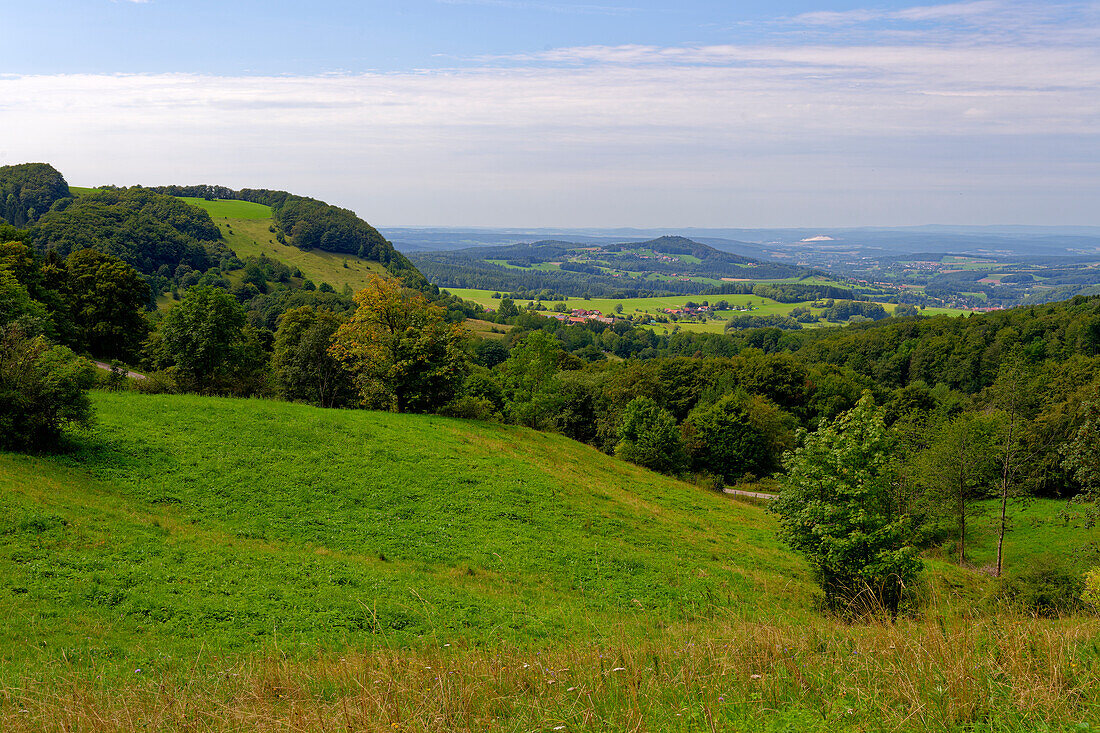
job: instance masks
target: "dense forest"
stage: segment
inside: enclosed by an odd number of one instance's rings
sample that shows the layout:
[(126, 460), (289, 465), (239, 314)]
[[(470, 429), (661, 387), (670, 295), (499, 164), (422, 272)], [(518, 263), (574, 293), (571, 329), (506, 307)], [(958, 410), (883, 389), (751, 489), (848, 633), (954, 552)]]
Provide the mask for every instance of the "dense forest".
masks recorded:
[(25, 226), (34, 222), (53, 207), (56, 202), (69, 197), (70, 193), (66, 182), (60, 173), (49, 164), (30, 163), (0, 167), (0, 218), (17, 227)]

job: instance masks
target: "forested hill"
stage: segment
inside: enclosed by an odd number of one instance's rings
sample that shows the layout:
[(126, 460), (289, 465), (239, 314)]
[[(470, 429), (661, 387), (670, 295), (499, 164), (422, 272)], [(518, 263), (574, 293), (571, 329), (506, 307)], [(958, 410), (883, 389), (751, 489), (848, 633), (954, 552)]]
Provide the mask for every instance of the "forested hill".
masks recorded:
[(573, 297), (588, 295), (595, 297), (632, 297), (700, 292), (700, 286), (719, 287), (723, 280), (743, 281), (805, 278), (819, 273), (796, 265), (758, 260), (727, 252), (679, 236), (663, 236), (652, 240), (599, 245), (553, 240), (493, 247), (476, 247), (459, 250), (416, 253), (411, 258), (426, 276), (441, 287), (492, 289), (510, 291), (549, 291)]
[(0, 167), (0, 218), (17, 227), (22, 227), (34, 222), (58, 201), (70, 196), (69, 188), (62, 174), (50, 165), (43, 163), (28, 163)]
[(234, 190), (227, 187), (203, 184), (190, 186), (163, 186), (150, 188), (155, 192), (177, 197), (192, 197), (210, 200), (220, 199), (246, 201), (271, 207), (279, 238), (305, 250), (316, 249), (324, 251), (353, 255), (381, 263), (394, 274), (414, 285), (426, 282), (416, 267), (372, 226), (357, 216), (353, 211), (335, 206), (313, 198), (295, 195), (285, 191), (262, 189), (250, 189)]
[(52, 251), (63, 257), (79, 249), (94, 248), (123, 260), (148, 277), (170, 278), (180, 266), (203, 273), (213, 268), (226, 269), (227, 259), (235, 256), (207, 212), (184, 201), (179, 197), (218, 198), (256, 202), (272, 208), (274, 236), (299, 248), (354, 255), (378, 263), (413, 287), (426, 288), (427, 280), (376, 229), (350, 211), (310, 198), (281, 191), (250, 189), (239, 191), (217, 186), (113, 187), (71, 191), (63, 175), (48, 163), (29, 163), (0, 167), (0, 224), (9, 225), (2, 241), (23, 240), (43, 253)]

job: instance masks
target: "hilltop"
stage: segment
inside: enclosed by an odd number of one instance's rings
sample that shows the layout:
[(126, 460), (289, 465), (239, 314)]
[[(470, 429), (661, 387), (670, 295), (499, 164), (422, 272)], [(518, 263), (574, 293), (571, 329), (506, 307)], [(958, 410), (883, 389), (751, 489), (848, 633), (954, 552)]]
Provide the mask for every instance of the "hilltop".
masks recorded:
[(757, 259), (727, 252), (679, 236), (663, 236), (645, 241), (594, 244), (552, 240), (492, 247), (474, 247), (457, 250), (413, 253), (410, 258), (439, 287), (491, 289), (509, 291), (541, 291), (568, 296), (616, 297), (620, 298), (702, 293), (733, 281), (799, 281), (822, 273), (793, 265)]

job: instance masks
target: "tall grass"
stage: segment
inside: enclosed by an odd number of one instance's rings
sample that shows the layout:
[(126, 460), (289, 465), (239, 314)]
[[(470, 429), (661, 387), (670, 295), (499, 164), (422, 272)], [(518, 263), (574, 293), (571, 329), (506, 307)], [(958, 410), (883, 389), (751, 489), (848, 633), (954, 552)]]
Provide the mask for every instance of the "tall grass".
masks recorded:
[(640, 641), (631, 633), (610, 641), (560, 648), (466, 647), (439, 643), (420, 649), (347, 650), (344, 654), (297, 661), (279, 655), (178, 665), (150, 678), (137, 671), (122, 680), (111, 669), (61, 664), (44, 678), (27, 678), (0, 691), (0, 731), (382, 731), (691, 731), (834, 730), (950, 731), (1085, 730), (1100, 718), (1100, 622), (1079, 620), (1052, 622), (1002, 616), (977, 620), (903, 621), (895, 625), (846, 626), (826, 619), (797, 624), (730, 621), (657, 634)]

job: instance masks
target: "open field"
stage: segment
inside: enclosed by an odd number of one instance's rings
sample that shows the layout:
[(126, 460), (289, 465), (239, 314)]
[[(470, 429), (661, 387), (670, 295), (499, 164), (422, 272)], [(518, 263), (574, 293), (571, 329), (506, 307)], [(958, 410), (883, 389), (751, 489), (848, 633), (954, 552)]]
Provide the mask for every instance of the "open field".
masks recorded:
[(224, 199), (210, 200), (192, 197), (178, 197), (190, 204), (206, 210), (213, 219), (270, 219), (272, 215), (271, 208), (265, 205), (251, 202)]
[(777, 544), (764, 511), (638, 468), (561, 437), (511, 427), (432, 417), (318, 409), (276, 402), (96, 393), (99, 427), (70, 455), (35, 458), (0, 453), (0, 612), (8, 621), (0, 634), (0, 677), (9, 676), (31, 661), (50, 663), (63, 648), (70, 660), (120, 659), (141, 667), (203, 648), (212, 653), (331, 648), (373, 640), (404, 644), (426, 638), (486, 643), (585, 638), (642, 618), (651, 623), (688, 621), (733, 608), (751, 618), (804, 613), (810, 596), (802, 564)]
[[(1097, 551), (1100, 547), (1100, 527), (1089, 527), (1086, 520), (1088, 509), (1085, 505), (1059, 500), (1035, 498), (1009, 500), (1009, 529), (1005, 537), (1005, 573), (1012, 573), (1014, 568), (1029, 564), (1045, 555), (1052, 556), (1083, 571), (1097, 563)], [(995, 499), (975, 503), (973, 515), (968, 517), (967, 557), (970, 564), (977, 567), (994, 567), (996, 562), (996, 537), (999, 527), (1000, 501)]]
[[(561, 437), (518, 428), (436, 417), (318, 409), (281, 402), (95, 392), (98, 426), (77, 436), (70, 453), (48, 456), (0, 455), (0, 730), (7, 731), (634, 731), (1087, 731), (1100, 717), (1100, 622), (1086, 618), (1044, 621), (982, 611), (988, 580), (934, 561), (920, 616), (889, 624), (846, 624), (817, 615), (805, 566), (777, 543), (765, 510), (631, 466)], [(1009, 542), (1040, 538), (1018, 531)], [(1055, 505), (1035, 505), (1045, 517)]]
[[(606, 315), (615, 315), (615, 305), (622, 305), (622, 316), (627, 317), (642, 313), (658, 316), (664, 308), (673, 309), (683, 307), (688, 301), (699, 303), (705, 300), (712, 303), (724, 300), (732, 305), (747, 306), (752, 303), (753, 309), (747, 313), (755, 315), (788, 315), (795, 307), (808, 307), (819, 316), (824, 309), (812, 307), (812, 300), (796, 303), (784, 303), (750, 294), (740, 295), (682, 295), (662, 297), (617, 299), (605, 298), (570, 298), (565, 302), (569, 309), (597, 310)], [(712, 320), (705, 323), (682, 321), (675, 323), (663, 323), (649, 326), (659, 332), (671, 333), (678, 324), (680, 330), (711, 333), (723, 333), (726, 322), (731, 316), (747, 312), (742, 311), (727, 310), (715, 312), (722, 320)], [(477, 289), (447, 288), (450, 293), (488, 308), (497, 308), (501, 300), (492, 297), (494, 291)], [(926, 315), (962, 315), (970, 311), (943, 308), (929, 308), (922, 312)], [(889, 314), (897, 306), (888, 303), (881, 303)], [(816, 324), (805, 324), (807, 328), (835, 325), (822, 322)], [(525, 302), (520, 301), (516, 304), (523, 308)], [(550, 303), (543, 301), (544, 307)], [(553, 312), (546, 309), (543, 313)]]

